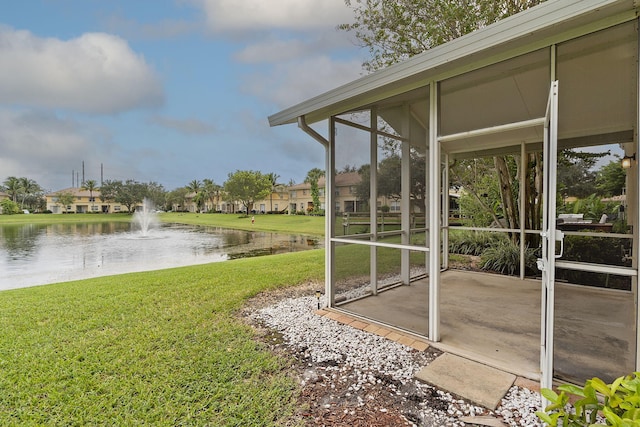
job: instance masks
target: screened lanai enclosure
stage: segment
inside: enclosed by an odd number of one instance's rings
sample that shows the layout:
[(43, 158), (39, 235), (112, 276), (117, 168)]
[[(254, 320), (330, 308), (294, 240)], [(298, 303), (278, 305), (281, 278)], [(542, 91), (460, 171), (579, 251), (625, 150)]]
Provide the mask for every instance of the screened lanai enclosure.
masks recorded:
[[(638, 369), (638, 166), (638, 23), (635, 1), (549, 1), (526, 11), (270, 116), (271, 126), (294, 123), (326, 147), (326, 293), (330, 307), (426, 338), (442, 348), (527, 377), (540, 379), (542, 387), (549, 387), (553, 377), (578, 382), (596, 375), (608, 381)], [(625, 158), (625, 188), (610, 198), (605, 216), (588, 210), (580, 214), (570, 212), (564, 161), (569, 153), (602, 153), (601, 162)], [(461, 261), (449, 248), (480, 235), (489, 241), (487, 252), (504, 244), (503, 261), (515, 267), (500, 274)], [(361, 172), (362, 181), (356, 191), (366, 209), (356, 215), (343, 213), (333, 200), (335, 175), (347, 164)], [(452, 194), (472, 200), (488, 215), (484, 224), (477, 221), (478, 212), (450, 209)], [(489, 204), (488, 191), (496, 191), (498, 203)], [(608, 201), (591, 197), (594, 204)]]

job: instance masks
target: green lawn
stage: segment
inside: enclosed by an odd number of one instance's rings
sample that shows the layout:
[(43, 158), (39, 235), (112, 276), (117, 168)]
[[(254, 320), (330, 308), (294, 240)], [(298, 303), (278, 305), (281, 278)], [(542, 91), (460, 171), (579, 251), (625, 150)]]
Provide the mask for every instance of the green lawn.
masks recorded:
[(252, 426), (274, 425), (292, 412), (296, 385), (286, 374), (284, 361), (272, 355), (255, 340), (250, 328), (237, 319), (235, 313), (247, 298), (264, 290), (314, 280), (323, 280), (323, 250), (304, 252), (124, 275), (0, 292), (0, 425), (142, 425), (165, 426), (185, 425)]
[(131, 222), (132, 216), (128, 214), (111, 214), (107, 215), (89, 214), (17, 214), (15, 215), (0, 215), (0, 225), (7, 224), (24, 224), (37, 223), (41, 224), (58, 223), (85, 223), (89, 222), (93, 223), (114, 221), (121, 222)]
[[(255, 222), (251, 224), (251, 216), (246, 217), (239, 214), (207, 214), (185, 213), (162, 213), (157, 216), (163, 222), (213, 226), (243, 230), (254, 230), (320, 236), (324, 236), (324, 217), (292, 215), (255, 215)], [(0, 224), (59, 223), (105, 222), (114, 221), (131, 222), (132, 215), (124, 214), (18, 214), (16, 215), (0, 215)]]
[[(296, 386), (285, 372), (286, 362), (272, 355), (255, 340), (251, 330), (235, 316), (246, 299), (264, 290), (306, 282), (323, 280), (323, 250), (304, 252), (124, 275), (0, 292), (0, 425), (167, 425), (265, 426), (275, 424), (292, 413)], [(209, 215), (161, 213), (161, 221), (224, 227), (322, 235), (324, 218), (272, 215), (257, 215), (255, 224), (237, 215)], [(22, 215), (0, 216), (0, 224), (130, 221), (131, 215), (72, 214), (68, 215)]]
[(189, 224), (205, 225), (244, 230), (255, 230), (320, 236), (324, 235), (324, 217), (314, 216), (292, 215), (254, 215), (255, 221), (252, 225), (251, 216), (246, 216), (239, 214), (207, 214), (185, 213), (163, 213), (158, 216), (164, 222), (171, 222)]
[[(296, 384), (287, 376), (287, 362), (273, 355), (257, 342), (250, 328), (237, 318), (237, 311), (249, 297), (265, 290), (312, 281), (322, 281), (324, 272), (324, 249), (141, 273), (137, 273), (0, 292), (0, 398), (0, 425), (138, 425), (171, 426), (179, 425), (252, 426), (277, 425), (294, 411)], [(256, 221), (238, 215), (165, 213), (160, 215), (161, 221), (315, 235), (323, 235), (324, 217), (256, 215)], [(130, 215), (24, 215), (0, 216), (0, 224), (75, 222), (130, 221)], [(347, 245), (337, 248), (342, 260), (336, 273), (340, 277), (367, 274), (369, 247)], [(379, 269), (386, 271), (397, 267), (399, 251), (382, 248), (379, 252)]]

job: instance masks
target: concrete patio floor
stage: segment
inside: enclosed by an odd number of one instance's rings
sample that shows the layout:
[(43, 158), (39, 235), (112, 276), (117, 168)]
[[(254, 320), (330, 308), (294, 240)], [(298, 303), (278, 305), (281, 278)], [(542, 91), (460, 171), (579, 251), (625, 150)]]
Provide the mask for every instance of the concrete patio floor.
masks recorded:
[[(471, 359), (517, 375), (535, 380), (539, 379), (541, 280), (521, 280), (511, 277), (484, 273), (450, 270), (442, 273), (441, 296), (441, 341), (430, 344), (444, 351)], [(633, 372), (635, 366), (636, 330), (627, 326), (636, 324), (633, 293), (559, 283), (556, 287), (555, 353), (554, 374), (556, 378), (579, 383), (594, 376), (610, 381), (619, 376)], [(428, 332), (428, 279), (422, 279), (407, 285), (393, 288), (372, 296), (340, 304), (338, 308), (352, 314), (425, 337)]]

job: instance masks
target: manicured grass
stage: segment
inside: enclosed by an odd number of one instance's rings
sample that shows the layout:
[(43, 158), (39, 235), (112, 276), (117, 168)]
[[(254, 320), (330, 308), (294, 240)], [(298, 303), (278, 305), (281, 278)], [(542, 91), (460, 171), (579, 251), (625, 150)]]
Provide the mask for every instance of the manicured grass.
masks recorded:
[[(320, 236), (324, 235), (324, 217), (293, 215), (255, 215), (255, 222), (251, 224), (251, 216), (244, 216), (240, 214), (214, 214), (174, 213), (158, 213), (159, 218), (162, 222), (212, 226), (242, 230), (252, 230)], [(113, 221), (129, 222), (132, 220), (132, 215), (126, 214), (19, 214), (15, 215), (0, 215), (0, 224), (61, 223), (108, 222)]]
[(0, 225), (7, 224), (28, 224), (37, 223), (41, 224), (58, 223), (81, 223), (118, 222), (131, 222), (132, 216), (128, 214), (110, 214), (106, 215), (100, 214), (18, 214), (14, 215), (0, 215)]
[(256, 342), (250, 329), (236, 318), (236, 311), (248, 297), (267, 289), (314, 280), (323, 280), (323, 250), (302, 252), (142, 273), (138, 273), (0, 292), (0, 425), (142, 425), (165, 426), (185, 425), (252, 426), (274, 425), (292, 412), (295, 384), (286, 374), (284, 361), (272, 355)]
[(171, 222), (187, 224), (207, 225), (242, 230), (255, 230), (320, 236), (324, 235), (324, 217), (316, 216), (288, 215), (253, 215), (255, 221), (252, 225), (251, 216), (245, 216), (241, 214), (207, 214), (185, 213), (163, 213), (158, 216), (164, 222)]
[[(277, 425), (293, 412), (296, 385), (286, 372), (287, 362), (273, 355), (257, 342), (250, 328), (237, 318), (237, 311), (248, 298), (264, 290), (311, 281), (323, 281), (324, 249), (149, 272), (122, 275), (0, 292), (0, 396), (0, 425), (142, 425), (165, 426), (185, 425), (254, 426)], [(161, 213), (161, 221), (315, 235), (323, 235), (324, 217), (257, 215), (255, 223), (238, 215)], [(24, 215), (0, 216), (0, 224), (78, 222), (131, 221), (130, 215)], [(340, 264), (336, 275), (343, 278), (368, 272), (368, 246), (346, 245), (338, 248)], [(397, 267), (399, 251), (380, 248), (379, 255), (379, 272), (393, 271)], [(411, 257), (418, 263), (424, 255), (412, 253)]]

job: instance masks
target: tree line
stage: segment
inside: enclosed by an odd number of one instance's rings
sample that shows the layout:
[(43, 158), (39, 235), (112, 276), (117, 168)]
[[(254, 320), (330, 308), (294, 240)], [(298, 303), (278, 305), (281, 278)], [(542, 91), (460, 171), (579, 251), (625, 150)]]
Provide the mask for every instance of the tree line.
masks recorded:
[[(268, 211), (273, 211), (273, 194), (287, 190), (285, 185), (279, 181), (280, 177), (276, 172), (264, 173), (252, 170), (238, 170), (228, 174), (228, 179), (221, 185), (215, 183), (212, 179), (194, 180), (182, 187), (169, 191), (157, 182), (140, 182), (132, 179), (124, 180), (105, 180), (101, 186), (94, 180), (86, 180), (79, 188), (90, 192), (90, 202), (96, 201), (96, 198), (103, 202), (118, 203), (126, 207), (130, 213), (147, 198), (160, 210), (186, 210), (189, 202), (195, 203), (198, 211), (203, 211), (207, 206), (214, 210), (222, 201), (240, 203), (244, 212), (249, 212), (256, 201), (269, 198), (270, 206)], [(10, 177), (3, 182), (0, 190), (8, 194), (10, 198), (2, 201), (3, 213), (8, 214), (18, 213), (25, 209), (34, 212), (44, 212), (46, 208), (45, 191), (33, 179)], [(317, 180), (325, 174), (318, 167), (310, 170), (305, 181), (311, 184), (315, 202), (318, 197)], [(76, 197), (70, 190), (57, 193), (58, 204), (66, 208), (74, 203)], [(319, 207), (319, 200), (315, 205)], [(290, 180), (289, 185), (294, 184)]]
[(21, 177), (9, 176), (0, 187), (0, 190), (8, 194), (9, 198), (0, 202), (4, 213), (16, 213), (26, 209), (31, 211), (42, 210), (46, 208), (45, 191), (35, 180), (25, 177)]

